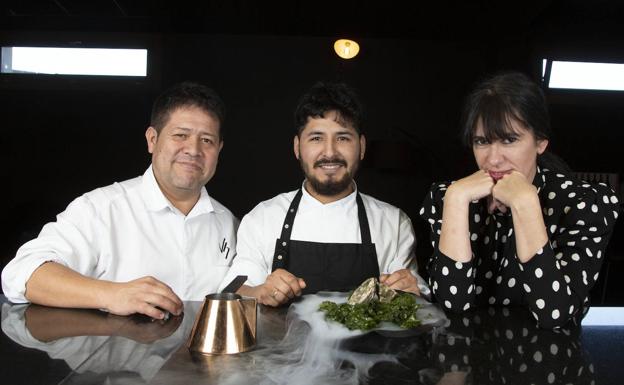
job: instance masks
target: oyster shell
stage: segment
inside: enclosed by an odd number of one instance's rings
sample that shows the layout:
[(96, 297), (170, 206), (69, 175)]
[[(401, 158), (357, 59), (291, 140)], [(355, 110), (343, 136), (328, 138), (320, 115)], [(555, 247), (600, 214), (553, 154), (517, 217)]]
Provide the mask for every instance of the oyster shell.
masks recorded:
[(386, 303), (391, 302), (393, 298), (394, 298), (399, 294), (393, 289), (392, 289), (388, 286), (382, 283), (379, 283), (378, 286), (379, 301), (382, 302)]
[(357, 288), (353, 292), (349, 297), (347, 301), (348, 304), (353, 305), (357, 304), (368, 303), (378, 299), (377, 294), (377, 288), (378, 282), (377, 278), (372, 277), (366, 280)]

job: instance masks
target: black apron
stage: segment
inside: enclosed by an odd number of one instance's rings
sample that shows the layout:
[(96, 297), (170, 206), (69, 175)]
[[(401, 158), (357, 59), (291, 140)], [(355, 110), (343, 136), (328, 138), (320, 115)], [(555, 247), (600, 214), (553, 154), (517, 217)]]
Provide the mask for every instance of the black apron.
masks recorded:
[[(356, 198), (360, 231), (362, 243), (325, 243), (291, 240), (291, 234), (294, 221), (302, 195), (301, 188), (295, 196), (287, 212), (280, 238), (276, 240), (275, 252), (273, 258), (272, 271), (281, 268), (306, 281), (306, 287), (303, 291), (304, 295), (324, 291), (348, 291), (357, 287), (365, 280), (371, 277), (379, 277), (380, 274), (375, 246), (371, 241), (370, 230), (366, 213), (361, 197), (358, 192)], [(317, 226), (323, 226), (322, 222)]]

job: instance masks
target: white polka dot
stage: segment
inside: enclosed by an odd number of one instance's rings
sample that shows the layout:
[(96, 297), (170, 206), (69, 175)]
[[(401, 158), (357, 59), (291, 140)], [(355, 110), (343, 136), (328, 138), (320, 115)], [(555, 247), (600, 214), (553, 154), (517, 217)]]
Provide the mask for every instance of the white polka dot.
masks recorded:
[(485, 236), (484, 239), (484, 244), (488, 244), (490, 240), (489, 236)]
[(560, 315), (560, 314), (559, 310), (556, 309), (552, 311), (552, 315), (551, 313), (553, 319), (558, 319)]
[(579, 261), (580, 259), (580, 258), (579, 254), (575, 253), (573, 255), (572, 253), (571, 259), (575, 261)]
[(445, 307), (450, 309), (451, 308), (451, 304), (448, 300), (444, 302)]
[(579, 233), (579, 230), (571, 230), (570, 229), (569, 234), (574, 235)]
[(569, 206), (565, 206), (564, 209), (564, 213), (566, 214), (570, 211), (570, 207)]
[(610, 203), (609, 202), (609, 197), (605, 195), (604, 197), (603, 195), (603, 202), (606, 204)]
[(541, 362), (542, 360), (542, 353), (540, 351), (536, 351), (533, 356), (533, 359), (537, 362)]
[(536, 300), (536, 305), (539, 309), (543, 309), (545, 307), (545, 303), (543, 299), (540, 299)]
[(599, 276), (599, 272), (598, 272), (594, 274), (593, 279), (594, 281), (598, 281), (597, 280)]
[(590, 257), (594, 256), (593, 255), (592, 251), (588, 248), (586, 248), (586, 254)]
[(589, 228), (590, 233), (591, 232), (595, 232), (597, 231), (597, 227), (596, 227), (593, 226)]
[(497, 276), (496, 281), (497, 284), (500, 284), (502, 281), (502, 276)]
[(457, 262), (456, 261), (455, 266), (457, 269), (462, 269), (463, 265), (461, 262)]
[(444, 362), (445, 360), (445, 355), (442, 353), (440, 353), (438, 357), (439, 361), (440, 362)]
[(555, 225), (551, 225), (550, 227), (550, 231), (553, 235), (556, 232), (557, 226)]
[(419, 216), (420, 215), (424, 214), (425, 209), (426, 208), (422, 207), (419, 212)]
[(591, 209), (592, 212), (597, 213), (598, 211), (598, 206), (596, 204), (592, 204)]
[(553, 212), (554, 214), (554, 210), (553, 208), (549, 208), (547, 212), (548, 217), (549, 216), (552, 216)]
[(541, 268), (537, 268), (535, 271), (535, 274), (537, 278), (541, 278), (543, 274), (543, 272)]
[(512, 340), (513, 338), (513, 332), (511, 330), (507, 329), (505, 333), (507, 339)]
[(563, 265), (564, 267), (568, 265), (568, 262), (564, 260), (561, 260), (560, 262), (562, 267)]
[(553, 291), (557, 292), (558, 291), (560, 287), (560, 283), (557, 281), (553, 281), (552, 286)]
[(556, 379), (554, 373), (551, 372), (547, 377), (547, 380), (549, 384), (550, 384), (554, 383), (555, 379)]
[(449, 289), (452, 294), (455, 295), (457, 292), (457, 287), (453, 285), (449, 287)]
[(501, 239), (502, 243), (506, 243), (507, 239), (507, 236), (506, 235), (502, 235)]
[(582, 279), (584, 284), (587, 285), (588, 285), (587, 278), (587, 274), (585, 270), (583, 270), (582, 273)]
[(475, 223), (479, 223), (480, 221), (480, 216), (479, 214), (475, 214), (474, 217), (474, 221)]
[(593, 241), (596, 243), (599, 243), (601, 241), (601, 237), (596, 237), (594, 239), (593, 237)]
[(527, 365), (524, 363), (522, 363), (519, 368), (518, 370), (523, 373), (524, 371), (525, 373), (527, 369)]
[(508, 298), (505, 298), (502, 303), (504, 304), (502, 305), (509, 305), (510, 301)]
[(474, 284), (473, 284), (469, 286), (467, 293), (470, 294), (471, 294), (474, 288)]
[(564, 278), (567, 284), (568, 282), (568, 285), (571, 281), (569, 276), (568, 275), (564, 275)]
[(449, 271), (447, 267), (445, 265), (442, 270), (442, 274), (445, 276), (447, 276), (449, 273)]
[(556, 197), (556, 193), (554, 192), (550, 192), (548, 195), (548, 199), (552, 200), (553, 199)]
[(435, 292), (438, 288), (438, 284), (437, 281), (434, 281), (433, 288)]
[(579, 209), (583, 209), (585, 206), (586, 205), (585, 202), (581, 202), (577, 204), (577, 208)]
[(523, 283), (523, 286), (524, 290), (528, 293), (532, 292), (531, 291), (530, 287), (525, 283), (524, 285)]
[(617, 219), (618, 217), (618, 212), (617, 211), (613, 211), (614, 218)]
[(575, 241), (569, 241), (568, 243), (567, 241), (567, 246), (573, 246), (575, 245)]
[(472, 268), (469, 268), (466, 275), (468, 278), (472, 276), (473, 270)]
[(600, 257), (601, 259), (602, 254), (601, 250), (598, 250), (597, 255), (598, 260)]
[(486, 279), (490, 279), (492, 276), (493, 275), (491, 271), (487, 271), (489, 272), (486, 272), (485, 277)]
[(618, 200), (616, 196), (612, 196), (610, 197), (611, 203), (615, 204), (618, 203)]
[(582, 220), (578, 220), (576, 224), (578, 225), (582, 225), (581, 226), (585, 225), (585, 222)]
[(488, 304), (493, 304), (495, 303), (495, 299), (494, 297), (490, 297), (488, 301), (490, 303)]
[(516, 282), (514, 278), (510, 278), (508, 282), (508, 286), (511, 288), (514, 287)]
[(431, 206), (431, 213), (434, 214), (435, 214), (436, 211), (435, 206)]
[(556, 355), (558, 352), (558, 347), (557, 345), (553, 343), (550, 347), (550, 351), (552, 355)]
[(472, 241), (473, 241), (477, 240), (478, 236), (476, 233), (473, 233), (470, 238)]
[(576, 193), (575, 195), (575, 192), (572, 192), (568, 194), (568, 197), (571, 198), (575, 197)]
[(555, 257), (558, 261), (559, 260), (562, 258), (563, 254), (564, 253), (560, 252), (556, 254)]
[(470, 307), (470, 303), (466, 303), (463, 308), (464, 311), (469, 309)]
[(568, 187), (567, 184), (563, 183), (563, 185), (562, 183), (560, 187), (563, 189), (566, 189)]
[(483, 289), (481, 286), (477, 286), (476, 289), (476, 291), (475, 291), (478, 296), (482, 291)]
[(569, 309), (569, 314), (572, 314), (574, 311), (574, 305), (571, 305)]
[(431, 218), (429, 218), (428, 221), (430, 224), (434, 224), (435, 222), (435, 220)]

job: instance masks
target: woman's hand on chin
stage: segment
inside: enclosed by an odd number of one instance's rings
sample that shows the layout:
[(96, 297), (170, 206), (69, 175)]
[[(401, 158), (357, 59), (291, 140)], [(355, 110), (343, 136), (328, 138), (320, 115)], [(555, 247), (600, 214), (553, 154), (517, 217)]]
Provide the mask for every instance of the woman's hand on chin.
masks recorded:
[(495, 184), (493, 179), (488, 172), (479, 169), (478, 171), (453, 183), (448, 189), (445, 199), (448, 199), (449, 195), (454, 199), (458, 199), (462, 201), (462, 203), (468, 204), (472, 201), (478, 200), (492, 194), (492, 190)]
[(492, 189), (492, 193), (493, 201), (501, 203), (508, 207), (521, 207), (525, 205), (525, 203), (533, 202), (537, 196), (537, 190), (533, 184), (521, 173), (514, 170), (497, 181), (495, 185)]

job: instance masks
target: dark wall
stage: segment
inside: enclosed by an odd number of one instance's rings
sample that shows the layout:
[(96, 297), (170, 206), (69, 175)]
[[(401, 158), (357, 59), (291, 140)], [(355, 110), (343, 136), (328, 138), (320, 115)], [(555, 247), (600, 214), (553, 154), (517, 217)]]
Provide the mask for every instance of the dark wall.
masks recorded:
[[(343, 80), (359, 90), (368, 111), (364, 129), (369, 141), (369, 153), (357, 179), (360, 190), (399, 206), (412, 217), (420, 241), (419, 258), (427, 257), (428, 231), (417, 215), (422, 198), (431, 181), (460, 177), (475, 169), (471, 155), (460, 147), (457, 137), (458, 118), (462, 99), (476, 80), (499, 69), (518, 69), (536, 77), (541, 61), (531, 38), (483, 39), (443, 41), (406, 39), (361, 39), (362, 53), (354, 61), (341, 61), (332, 51), (333, 38), (185, 34), (147, 36), (151, 51), (152, 74), (145, 80), (112, 79), (108, 80), (74, 77), (62, 79), (36, 78), (23, 75), (0, 76), (0, 106), (2, 113), (2, 199), (9, 205), (3, 216), (3, 237), (0, 247), (3, 265), (12, 257), (19, 244), (33, 236), (74, 198), (91, 189), (142, 174), (149, 163), (144, 136), (153, 99), (162, 88), (182, 80), (195, 80), (216, 88), (228, 105), (224, 146), (216, 176), (207, 184), (210, 193), (241, 217), (260, 201), (298, 187), (303, 178), (292, 152), (292, 113), (300, 95), (318, 80)], [(551, 106), (556, 140), (553, 144), (575, 169), (622, 172), (623, 163), (619, 150), (624, 119), (617, 103), (584, 107), (562, 98)], [(122, 44), (133, 36), (115, 36)]]

